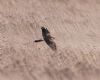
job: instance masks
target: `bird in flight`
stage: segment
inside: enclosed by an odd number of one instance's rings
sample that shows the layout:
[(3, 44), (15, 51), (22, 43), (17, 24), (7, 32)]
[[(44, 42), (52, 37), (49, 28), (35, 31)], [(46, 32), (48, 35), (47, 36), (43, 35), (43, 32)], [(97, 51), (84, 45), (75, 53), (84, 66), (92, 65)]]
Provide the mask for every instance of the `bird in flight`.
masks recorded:
[(56, 45), (57, 44), (53, 41), (54, 37), (52, 37), (48, 29), (44, 27), (41, 27), (43, 39), (36, 40), (33, 42), (38, 42), (45, 41), (48, 46), (53, 50), (57, 50)]

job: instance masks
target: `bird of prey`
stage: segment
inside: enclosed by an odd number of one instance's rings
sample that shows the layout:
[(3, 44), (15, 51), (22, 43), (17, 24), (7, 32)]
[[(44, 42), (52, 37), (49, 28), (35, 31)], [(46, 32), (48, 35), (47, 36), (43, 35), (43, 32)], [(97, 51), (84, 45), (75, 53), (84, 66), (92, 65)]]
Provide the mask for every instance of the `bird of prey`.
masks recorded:
[(35, 42), (38, 42), (45, 41), (48, 46), (53, 50), (57, 50), (56, 45), (57, 44), (53, 41), (54, 37), (52, 37), (48, 29), (44, 27), (41, 27), (42, 32), (43, 40), (42, 39), (38, 40), (35, 40)]

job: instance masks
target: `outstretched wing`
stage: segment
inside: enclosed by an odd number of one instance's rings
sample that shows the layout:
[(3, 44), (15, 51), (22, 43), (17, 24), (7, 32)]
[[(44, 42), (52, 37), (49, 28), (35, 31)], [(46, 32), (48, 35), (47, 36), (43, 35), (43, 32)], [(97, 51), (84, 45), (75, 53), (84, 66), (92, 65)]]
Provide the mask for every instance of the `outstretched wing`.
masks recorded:
[(33, 41), (36, 42), (40, 42), (45, 40), (40, 39), (38, 40)]
[(53, 41), (51, 41), (48, 45), (52, 50), (56, 51), (57, 50), (56, 43)]

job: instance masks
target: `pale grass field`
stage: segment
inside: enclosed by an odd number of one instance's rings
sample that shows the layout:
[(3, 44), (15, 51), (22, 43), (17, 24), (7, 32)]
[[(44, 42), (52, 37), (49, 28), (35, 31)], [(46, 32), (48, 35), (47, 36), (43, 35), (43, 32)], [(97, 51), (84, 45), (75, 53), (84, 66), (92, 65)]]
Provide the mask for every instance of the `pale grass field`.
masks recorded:
[[(0, 0), (0, 80), (100, 80), (100, 1), (98, 0)], [(43, 38), (42, 37), (41, 30), (41, 26), (46, 26), (44, 27), (48, 28), (52, 35), (53, 36), (55, 37), (55, 41), (57, 46), (57, 51), (52, 51), (45, 42), (35, 43), (34, 40)]]

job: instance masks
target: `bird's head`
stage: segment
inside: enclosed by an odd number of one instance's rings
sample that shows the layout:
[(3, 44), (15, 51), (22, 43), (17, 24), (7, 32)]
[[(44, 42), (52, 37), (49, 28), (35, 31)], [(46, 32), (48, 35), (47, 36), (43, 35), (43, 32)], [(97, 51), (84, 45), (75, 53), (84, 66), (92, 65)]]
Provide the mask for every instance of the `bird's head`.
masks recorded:
[(42, 30), (46, 28), (45, 27), (41, 27)]

